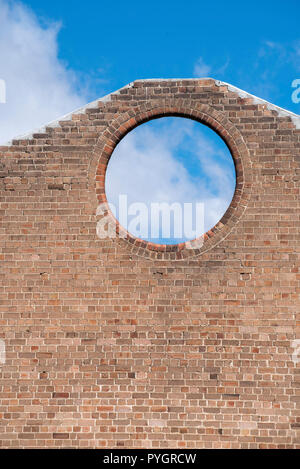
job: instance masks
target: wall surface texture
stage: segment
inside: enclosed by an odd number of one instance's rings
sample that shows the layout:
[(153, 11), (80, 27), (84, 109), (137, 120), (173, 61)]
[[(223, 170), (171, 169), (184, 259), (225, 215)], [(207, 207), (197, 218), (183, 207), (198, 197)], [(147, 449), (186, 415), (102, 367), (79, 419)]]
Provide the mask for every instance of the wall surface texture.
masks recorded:
[[(299, 374), (300, 366), (300, 328), (299, 323), (300, 295), (300, 131), (296, 117), (214, 79), (197, 80), (153, 80), (137, 81), (31, 136), (23, 137), (0, 149), (0, 336), (1, 342), (0, 385), (0, 446), (4, 448), (64, 447), (121, 448), (300, 448)], [(131, 238), (99, 239), (96, 234), (97, 206), (105, 201), (104, 182), (106, 166), (114, 147), (125, 134), (140, 123), (163, 115), (186, 116), (207, 124), (218, 132), (228, 144), (236, 165), (237, 187), (232, 204), (220, 223), (206, 234), (202, 248), (196, 244), (160, 248)]]

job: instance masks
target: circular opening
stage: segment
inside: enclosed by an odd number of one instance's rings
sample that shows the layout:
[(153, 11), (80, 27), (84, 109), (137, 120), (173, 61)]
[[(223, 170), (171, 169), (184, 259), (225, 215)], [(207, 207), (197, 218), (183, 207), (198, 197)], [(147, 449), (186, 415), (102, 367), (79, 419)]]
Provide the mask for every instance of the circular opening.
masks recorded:
[(206, 126), (190, 119), (177, 117), (162, 117), (150, 121), (137, 127), (126, 135), (115, 148), (107, 168), (105, 183), (106, 197), (112, 212), (122, 227), (134, 237), (157, 244), (177, 244), (198, 238), (217, 224), (231, 203), (236, 188), (236, 173), (233, 159), (227, 146), (217, 133)]

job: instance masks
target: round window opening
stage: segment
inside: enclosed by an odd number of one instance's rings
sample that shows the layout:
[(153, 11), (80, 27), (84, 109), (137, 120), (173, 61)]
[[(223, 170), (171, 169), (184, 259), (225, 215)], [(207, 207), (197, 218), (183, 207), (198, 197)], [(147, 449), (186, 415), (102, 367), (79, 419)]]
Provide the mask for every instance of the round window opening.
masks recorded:
[(178, 244), (198, 238), (215, 226), (227, 210), (232, 200), (236, 185), (236, 175), (234, 162), (228, 147), (217, 133), (205, 125), (187, 118), (175, 117), (162, 117), (150, 121), (137, 127), (126, 135), (115, 148), (107, 168), (105, 183), (106, 198), (112, 212), (120, 224), (131, 236), (157, 244)]

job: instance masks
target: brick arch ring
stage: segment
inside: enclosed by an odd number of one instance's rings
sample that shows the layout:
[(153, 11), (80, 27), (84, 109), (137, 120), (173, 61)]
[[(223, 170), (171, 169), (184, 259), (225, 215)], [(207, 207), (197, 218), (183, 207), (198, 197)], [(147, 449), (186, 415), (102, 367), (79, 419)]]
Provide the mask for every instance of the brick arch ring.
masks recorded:
[[(107, 218), (108, 225), (113, 226), (117, 234), (117, 240), (121, 243), (126, 243), (129, 250), (133, 253), (150, 259), (169, 260), (179, 260), (194, 256), (198, 256), (218, 245), (227, 237), (239, 221), (247, 207), (251, 192), (252, 181), (251, 170), (251, 162), (248, 149), (238, 129), (226, 118), (224, 114), (208, 105), (187, 100), (174, 98), (168, 100), (164, 106), (154, 100), (145, 105), (137, 106), (128, 109), (112, 120), (100, 136), (94, 150), (89, 170), (89, 185), (91, 190), (95, 191), (98, 205), (106, 209), (101, 211), (101, 215)], [(121, 226), (112, 213), (108, 204), (105, 191), (105, 177), (108, 164), (114, 150), (123, 137), (136, 127), (156, 118), (169, 116), (189, 118), (210, 127), (223, 139), (230, 151), (233, 158), (236, 172), (236, 186), (234, 195), (227, 210), (219, 222), (205, 234), (194, 240), (174, 245), (157, 244), (134, 237)]]

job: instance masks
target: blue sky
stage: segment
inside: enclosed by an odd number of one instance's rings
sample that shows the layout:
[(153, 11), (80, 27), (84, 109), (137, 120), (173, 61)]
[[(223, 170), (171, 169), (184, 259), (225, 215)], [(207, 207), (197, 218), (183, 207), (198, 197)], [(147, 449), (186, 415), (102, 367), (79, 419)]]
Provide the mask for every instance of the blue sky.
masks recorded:
[[(119, 202), (119, 194), (127, 195), (128, 206), (137, 202), (147, 205), (147, 213), (139, 209), (129, 214), (127, 229), (137, 237), (161, 243), (173, 244), (198, 237), (215, 225), (229, 206), (235, 190), (235, 170), (233, 160), (227, 147), (223, 141), (214, 131), (203, 125), (189, 119), (174, 117), (153, 120), (138, 127), (124, 137), (116, 148), (109, 163), (106, 175), (106, 191), (107, 199), (116, 209), (115, 214), (119, 220), (122, 206)], [(184, 219), (170, 217), (170, 232), (161, 230), (163, 226), (156, 217), (159, 211), (150, 204), (162, 202), (170, 204), (179, 201), (182, 215), (184, 215), (184, 203), (191, 203), (191, 230), (185, 229)], [(204, 203), (204, 219), (196, 219), (196, 203)], [(151, 228), (157, 230), (156, 237), (151, 232)], [(151, 209), (153, 216), (151, 221)]]
[(171, 0), (144, 2), (134, 0), (127, 2), (116, 0), (112, 2), (84, 0), (25, 1), (45, 24), (50, 21), (61, 22), (61, 27), (58, 38), (59, 44), (59, 58), (67, 62), (70, 68), (89, 76), (91, 82), (90, 98), (96, 97), (103, 91), (110, 92), (138, 78), (193, 77), (197, 72), (197, 64), (200, 60), (199, 72), (207, 70), (207, 75), (226, 81), (299, 114), (299, 106), (291, 102), (291, 82), (300, 76), (300, 2), (296, 0), (253, 1), (249, 2), (215, 0), (211, 2), (196, 0), (179, 1)]
[[(238, 1), (213, 1), (188, 0), (184, 3), (174, 0), (143, 2), (135, 0), (128, 2), (120, 1), (60, 0), (0, 0), (0, 80), (4, 78), (7, 88), (7, 106), (0, 105), (0, 142), (25, 132), (119, 88), (136, 79), (149, 78), (187, 78), (208, 76), (225, 81), (289, 110), (299, 114), (300, 104), (292, 101), (292, 82), (300, 77), (300, 32), (299, 28), (300, 8), (299, 0), (254, 1), (242, 4)], [(46, 100), (47, 106), (41, 107)]]
[[(116, 0), (112, 2), (84, 0), (42, 0), (0, 0), (0, 143), (37, 128), (87, 103), (116, 90), (134, 80), (146, 78), (199, 78), (209, 76), (229, 83), (296, 113), (300, 114), (300, 102), (292, 101), (292, 82), (298, 79), (300, 96), (300, 0), (236, 2), (215, 0), (211, 2), (191, 0), (185, 2), (174, 0), (144, 2), (135, 0), (128, 2)], [(135, 157), (146, 175), (146, 154), (157, 161), (157, 170), (166, 173), (165, 164), (168, 160), (170, 174), (179, 165), (181, 169), (181, 181), (165, 180), (164, 198), (168, 188), (174, 199), (176, 193), (181, 202), (205, 199), (209, 210), (206, 227), (215, 224), (222, 215), (213, 204), (218, 199), (223, 212), (229, 203), (234, 189), (234, 178), (228, 178), (229, 165), (220, 156), (224, 149), (217, 136), (210, 135), (200, 125), (176, 118), (163, 123), (163, 119), (138, 130), (114, 153), (110, 173), (112, 178), (108, 183), (116, 192), (110, 196), (116, 197), (125, 180), (132, 181), (131, 165), (124, 164), (122, 173), (112, 170), (118, 154), (127, 156), (133, 165)], [(158, 178), (152, 178), (147, 201), (162, 197), (161, 185), (156, 184)], [(216, 193), (212, 183), (214, 177), (225, 191)], [(142, 200), (146, 193), (143, 186), (139, 192), (135, 191), (135, 198)], [(140, 139), (146, 136), (149, 147), (141, 150)], [(196, 156), (183, 150), (188, 142)], [(176, 147), (171, 144), (179, 134), (181, 138)], [(5, 102), (3, 102), (3, 83), (6, 84)], [(203, 158), (208, 158), (210, 165), (203, 165)], [(201, 187), (202, 193), (196, 192)]]
[[(0, 0), (0, 78), (7, 82), (7, 106), (0, 105), (0, 142), (38, 126), (121, 87), (136, 79), (149, 78), (181, 78), (210, 76), (232, 84), (282, 107), (299, 114), (300, 104), (292, 101), (292, 82), (300, 77), (300, 2), (296, 0), (281, 1), (277, 0), (253, 1), (249, 3), (216, 0), (212, 2), (189, 0), (184, 3), (174, 0), (143, 2), (135, 0), (128, 2), (117, 0), (112, 1), (41, 0)], [(47, 106), (41, 107), (46, 100)]]

